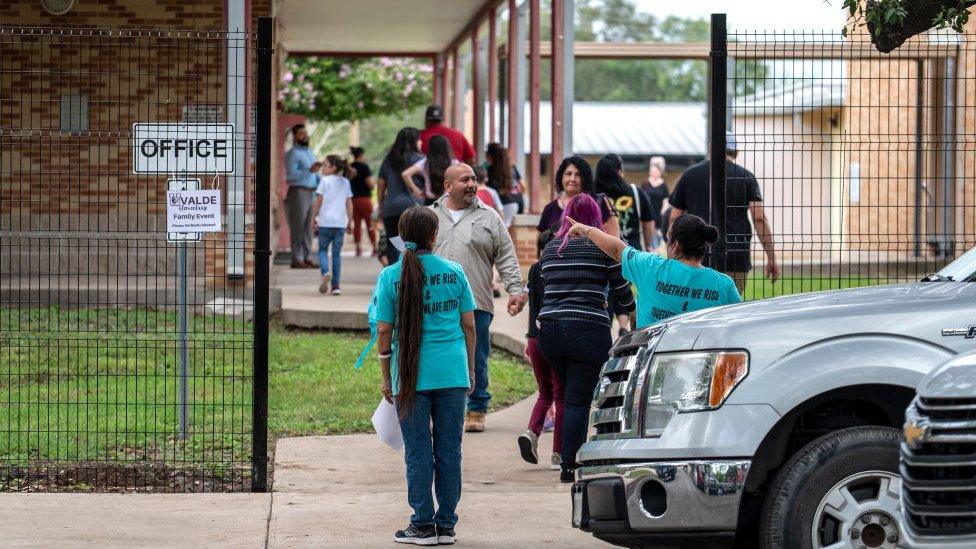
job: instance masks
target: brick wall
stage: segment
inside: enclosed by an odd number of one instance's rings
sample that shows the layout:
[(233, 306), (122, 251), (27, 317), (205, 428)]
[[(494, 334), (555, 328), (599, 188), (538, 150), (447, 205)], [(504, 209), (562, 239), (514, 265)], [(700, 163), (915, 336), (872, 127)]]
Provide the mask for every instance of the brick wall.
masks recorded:
[[(53, 33), (23, 35), (23, 31), (7, 30), (2, 37), (4, 62), (0, 72), (0, 94), (6, 102), (0, 112), (0, 125), (14, 132), (5, 138), (0, 176), (0, 230), (30, 231), (44, 230), (139, 233), (139, 238), (160, 237), (165, 231), (165, 175), (132, 175), (130, 131), (134, 122), (178, 122), (184, 119), (184, 109), (191, 105), (215, 105), (221, 122), (226, 120), (226, 45), (218, 34), (205, 33), (225, 29), (223, 2), (186, 2), (179, 0), (81, 0), (64, 16), (47, 15), (37, 0), (18, 0), (0, 3), (0, 20), (6, 25), (62, 27)], [(40, 263), (24, 255), (38, 252), (25, 245), (5, 248), (3, 275), (44, 275), (60, 267), (48, 261), (41, 273), (30, 268)], [(224, 269), (224, 234), (208, 236), (205, 243), (207, 285), (243, 284), (227, 280)], [(62, 97), (83, 96), (87, 99), (87, 131), (62, 132)], [(252, 29), (256, 32), (256, 17), (271, 14), (271, 0), (251, 0)], [(253, 164), (247, 161), (245, 214), (253, 214)], [(148, 270), (129, 274), (151, 275), (158, 261), (134, 261)], [(254, 86), (254, 48), (248, 58), (248, 86)], [(246, 272), (252, 276), (251, 237), (247, 235)], [(109, 273), (109, 265), (95, 264), (87, 274)], [(108, 32), (87, 29), (154, 29), (140, 32)], [(143, 240), (142, 253), (161, 254), (162, 250), (147, 249)], [(171, 29), (190, 29), (190, 34), (172, 33)], [(255, 102), (254, 87), (248, 93), (248, 103)], [(247, 142), (248, 158), (254, 154)]]

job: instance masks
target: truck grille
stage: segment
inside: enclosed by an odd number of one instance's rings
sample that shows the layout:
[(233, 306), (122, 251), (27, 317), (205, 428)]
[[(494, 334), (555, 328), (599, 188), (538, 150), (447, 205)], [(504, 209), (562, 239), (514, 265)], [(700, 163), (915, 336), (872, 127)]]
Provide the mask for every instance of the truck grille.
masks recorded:
[(590, 416), (591, 440), (634, 437), (639, 423), (641, 389), (651, 355), (666, 326), (657, 326), (624, 336), (616, 343), (611, 351), (611, 357), (603, 366), (594, 395)]
[(903, 479), (903, 505), (907, 526), (920, 536), (935, 536), (976, 534), (976, 398), (927, 398), (917, 397), (906, 413), (906, 433), (913, 432), (901, 446), (902, 459), (901, 472)]

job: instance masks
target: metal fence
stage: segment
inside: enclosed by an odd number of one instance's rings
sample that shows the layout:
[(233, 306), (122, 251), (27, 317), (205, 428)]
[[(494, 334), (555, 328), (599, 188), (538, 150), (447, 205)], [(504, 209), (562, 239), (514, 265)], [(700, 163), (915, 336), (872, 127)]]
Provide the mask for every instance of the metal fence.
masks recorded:
[[(726, 129), (732, 133), (740, 151), (732, 162), (754, 173), (762, 193), (762, 207), (771, 230), (782, 279), (774, 285), (762, 279), (766, 263), (760, 238), (728, 225), (725, 237), (729, 251), (749, 252), (754, 266), (746, 293), (749, 299), (806, 291), (914, 281), (938, 269), (976, 244), (976, 79), (976, 40), (973, 36), (933, 31), (913, 39), (890, 54), (877, 53), (864, 29), (844, 38), (839, 28), (816, 32), (725, 32), (724, 15), (713, 20), (711, 129), (713, 177), (723, 155)], [(725, 163), (725, 216), (745, 213), (748, 177)]]
[[(0, 375), (0, 490), (136, 490), (173, 492), (263, 490), (266, 484), (267, 253), (255, 254), (255, 237), (267, 251), (268, 199), (254, 201), (267, 191), (267, 155), (259, 156), (256, 145), (268, 145), (270, 96), (264, 94), (264, 112), (256, 112), (258, 76), (270, 82), (270, 22), (262, 20), (264, 44), (258, 49), (256, 34), (225, 32), (0, 27)], [(215, 232), (166, 232), (181, 213), (166, 190), (216, 190), (221, 220)]]

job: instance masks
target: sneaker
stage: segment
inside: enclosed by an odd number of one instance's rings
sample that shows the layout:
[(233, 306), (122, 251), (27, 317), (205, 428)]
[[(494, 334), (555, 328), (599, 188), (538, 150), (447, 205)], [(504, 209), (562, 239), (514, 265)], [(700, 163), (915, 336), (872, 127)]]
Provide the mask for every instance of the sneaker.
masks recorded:
[(399, 543), (430, 546), (438, 544), (438, 535), (437, 530), (434, 525), (428, 525), (418, 526), (412, 524), (404, 530), (397, 531), (394, 536), (394, 541)]
[(561, 470), (561, 455), (555, 452), (551, 454), (549, 469), (555, 471)]
[(516, 439), (519, 447), (522, 459), (527, 462), (533, 464), (538, 464), (538, 458), (537, 450), (538, 440), (538, 436), (530, 430), (527, 430)]
[(483, 432), (485, 429), (485, 418), (486, 414), (483, 412), (477, 412), (469, 411), (466, 415), (464, 428), (465, 432)]
[(342, 294), (341, 288), (337, 287), (333, 287), (331, 290), (331, 295), (336, 296), (338, 296)]
[(319, 287), (319, 293), (326, 294), (330, 288), (332, 277), (331, 273), (327, 273), (323, 275), (321, 283)]
[(575, 469), (565, 468), (561, 468), (560, 473), (560, 483), (573, 483), (575, 480)]
[(437, 540), (439, 544), (446, 545), (453, 545), (455, 542), (455, 532), (454, 528), (450, 527), (441, 527), (436, 527), (437, 535)]

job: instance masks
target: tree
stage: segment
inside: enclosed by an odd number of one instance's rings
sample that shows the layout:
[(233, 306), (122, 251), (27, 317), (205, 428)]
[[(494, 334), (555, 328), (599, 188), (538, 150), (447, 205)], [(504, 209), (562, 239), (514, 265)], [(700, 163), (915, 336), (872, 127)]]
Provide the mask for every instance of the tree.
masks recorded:
[(306, 57), (291, 57), (286, 60), (279, 87), (278, 99), (284, 111), (304, 115), (313, 121), (337, 122), (363, 120), (375, 116), (405, 111), (431, 102), (432, 68), (429, 64), (408, 59), (382, 58), (330, 58), (310, 56)]
[(933, 28), (942, 29), (949, 27), (961, 34), (969, 19), (972, 7), (976, 5), (976, 0), (866, 0), (843, 0), (843, 6), (850, 16), (850, 22), (843, 29), (844, 35), (857, 28), (866, 26), (876, 48), (883, 53), (888, 53), (899, 47), (909, 38)]
[[(574, 99), (581, 101), (663, 101), (706, 101), (708, 93), (708, 62), (697, 60), (650, 60), (644, 59), (596, 60), (578, 59), (575, 64)], [(631, 0), (580, 0), (577, 4), (574, 40), (587, 42), (709, 42), (710, 26), (706, 19), (669, 16), (662, 18), (640, 11)], [(735, 62), (735, 95), (751, 94), (766, 79), (767, 65), (751, 60)], [(549, 97), (549, 82), (543, 81), (543, 97)], [(548, 26), (549, 16), (544, 13), (541, 21)], [(548, 27), (541, 31), (547, 36)], [(547, 72), (548, 62), (542, 69)]]

